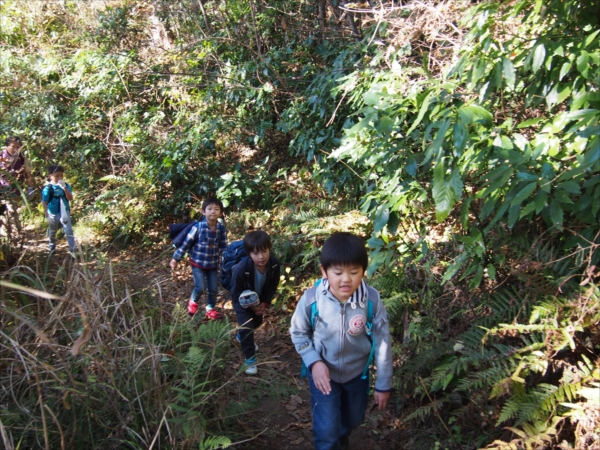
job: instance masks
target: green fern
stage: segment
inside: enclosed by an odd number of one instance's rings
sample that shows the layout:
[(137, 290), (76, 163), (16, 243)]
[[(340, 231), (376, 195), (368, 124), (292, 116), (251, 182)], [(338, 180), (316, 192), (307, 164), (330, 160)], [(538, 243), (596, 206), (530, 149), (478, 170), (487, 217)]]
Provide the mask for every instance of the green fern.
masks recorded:
[(199, 450), (214, 450), (228, 448), (230, 447), (232, 443), (230, 439), (226, 437), (222, 436), (210, 436), (212, 437), (207, 437), (204, 441), (200, 442), (199, 446)]
[(410, 421), (415, 420), (421, 422), (425, 421), (430, 415), (436, 411), (444, 411), (444, 405), (450, 403), (451, 399), (445, 396), (443, 397), (434, 399), (433, 402), (419, 407), (405, 418), (406, 421)]

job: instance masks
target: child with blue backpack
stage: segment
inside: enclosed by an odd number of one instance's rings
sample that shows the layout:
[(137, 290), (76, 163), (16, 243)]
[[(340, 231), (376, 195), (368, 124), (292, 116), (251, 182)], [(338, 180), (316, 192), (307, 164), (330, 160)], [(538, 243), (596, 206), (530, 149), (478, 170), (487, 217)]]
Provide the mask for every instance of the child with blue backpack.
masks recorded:
[(364, 419), (368, 401), (369, 381), (368, 370), (371, 360), (375, 361), (377, 368), (377, 378), (375, 384), (375, 402), (381, 410), (385, 408), (391, 392), (393, 367), (388, 315), (377, 290), (367, 285), (363, 278), (368, 265), (368, 256), (363, 240), (354, 234), (343, 232), (331, 234), (324, 244), (320, 258), (320, 266), (323, 279), (315, 286), (307, 290), (301, 298), (292, 317), (290, 332), (292, 340), (308, 371), (313, 421), (314, 446), (316, 450), (334, 450), (348, 448), (350, 432), (360, 425)]
[(180, 260), (189, 252), (190, 257), (189, 261), (192, 266), (192, 271), (194, 282), (194, 289), (188, 302), (187, 312), (190, 316), (194, 316), (198, 310), (198, 298), (206, 292), (206, 317), (211, 320), (217, 320), (223, 317), (221, 313), (215, 309), (217, 297), (218, 283), (218, 274), (221, 254), (227, 247), (227, 232), (225, 226), (217, 220), (222, 216), (224, 207), (221, 201), (214, 197), (208, 197), (202, 204), (203, 219), (192, 226), (182, 243), (176, 250), (170, 263), (170, 267), (175, 270)]
[(241, 345), (245, 358), (245, 373), (249, 375), (257, 375), (256, 356), (255, 358), (256, 346), (254, 340), (254, 332), (262, 323), (265, 312), (270, 305), (276, 293), (280, 278), (280, 264), (276, 257), (271, 253), (272, 243), (268, 234), (260, 229), (249, 233), (243, 238), (244, 248), (248, 256), (232, 267), (232, 283), (231, 294), (233, 306), (236, 313), (237, 321), (241, 328), (237, 334), (237, 338)]
[(48, 168), (49, 182), (42, 188), (42, 204), (44, 212), (48, 225), (49, 249), (50, 253), (54, 252), (56, 248), (56, 235), (59, 227), (62, 227), (67, 240), (71, 256), (74, 256), (75, 248), (75, 242), (70, 214), (70, 203), (73, 199), (72, 189), (70, 185), (63, 180), (64, 174), (64, 168), (59, 165), (50, 165)]

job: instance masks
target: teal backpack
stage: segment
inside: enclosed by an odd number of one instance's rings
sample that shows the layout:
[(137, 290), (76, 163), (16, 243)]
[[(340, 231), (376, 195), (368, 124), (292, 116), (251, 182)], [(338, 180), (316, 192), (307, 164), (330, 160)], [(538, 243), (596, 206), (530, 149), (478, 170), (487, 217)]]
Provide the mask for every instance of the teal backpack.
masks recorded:
[[(370, 367), (374, 357), (375, 347), (376, 344), (374, 336), (372, 334), (373, 306), (373, 301), (369, 299), (367, 309), (367, 319), (365, 326), (367, 336), (371, 343), (371, 349), (369, 357), (361, 378), (366, 379), (368, 375)], [(315, 323), (319, 315), (316, 299), (315, 290), (312, 290), (313, 296), (309, 301), (307, 308), (310, 308), (310, 318), (312, 331), (314, 331)], [(301, 370), (301, 377), (304, 378), (307, 374), (307, 368), (302, 359)], [(313, 287), (315, 288), (320, 285), (322, 279), (319, 279)]]

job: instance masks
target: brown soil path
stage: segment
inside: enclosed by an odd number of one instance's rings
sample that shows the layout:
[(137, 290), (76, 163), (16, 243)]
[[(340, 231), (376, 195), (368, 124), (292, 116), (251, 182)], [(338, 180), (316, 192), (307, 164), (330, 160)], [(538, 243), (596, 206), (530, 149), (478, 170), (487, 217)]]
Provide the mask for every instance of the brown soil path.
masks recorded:
[[(257, 357), (259, 364), (259, 374), (255, 376), (236, 376), (243, 362), (243, 356), (238, 346), (234, 345), (229, 356), (231, 363), (225, 376), (231, 377), (240, 398), (253, 401), (256, 406), (246, 415), (237, 419), (240, 431), (246, 441), (237, 443), (234, 448), (245, 450), (267, 449), (292, 450), (313, 449), (309, 393), (307, 380), (300, 378), (300, 359), (291, 343), (288, 330), (292, 311), (284, 310), (276, 302), (267, 313), (263, 325), (256, 332), (256, 341), (259, 346)], [(166, 244), (147, 250), (135, 247), (125, 250), (117, 250), (106, 244), (87, 242), (84, 246), (91, 257), (87, 264), (91, 269), (94, 265), (93, 256), (96, 251), (101, 251), (112, 259), (115, 276), (119, 276), (133, 290), (158, 289), (160, 298), (167, 310), (178, 302), (186, 304), (193, 286), (190, 266), (182, 263), (175, 273), (168, 266), (173, 250)], [(370, 402), (365, 421), (351, 436), (350, 449), (363, 450), (392, 450), (408, 448), (401, 443), (402, 434), (400, 422), (394, 414), (395, 400), (393, 395), (387, 409), (381, 412)], [(47, 240), (45, 235), (29, 227), (26, 231), (24, 251), (19, 262), (26, 265), (35, 260), (39, 263), (48, 259)], [(58, 240), (57, 250), (50, 260), (52, 264), (62, 265), (71, 262), (64, 236)], [(217, 305), (234, 328), (236, 323), (235, 314), (229, 301), (224, 301), (228, 292), (221, 290)]]

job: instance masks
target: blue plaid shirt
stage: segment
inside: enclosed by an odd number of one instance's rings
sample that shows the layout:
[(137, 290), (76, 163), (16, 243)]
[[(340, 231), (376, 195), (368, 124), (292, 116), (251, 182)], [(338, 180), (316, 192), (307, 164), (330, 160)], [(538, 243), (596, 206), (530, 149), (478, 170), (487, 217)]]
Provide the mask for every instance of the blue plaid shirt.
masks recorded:
[(216, 231), (213, 232), (208, 225), (205, 218), (199, 224), (191, 228), (183, 243), (174, 253), (173, 259), (180, 261), (186, 253), (189, 253), (191, 261), (201, 267), (207, 269), (213, 269), (219, 267), (221, 253), (227, 248), (227, 232), (225, 226), (217, 221)]

